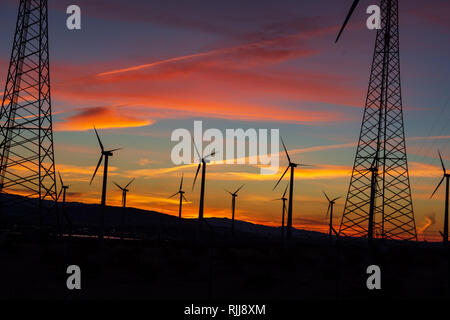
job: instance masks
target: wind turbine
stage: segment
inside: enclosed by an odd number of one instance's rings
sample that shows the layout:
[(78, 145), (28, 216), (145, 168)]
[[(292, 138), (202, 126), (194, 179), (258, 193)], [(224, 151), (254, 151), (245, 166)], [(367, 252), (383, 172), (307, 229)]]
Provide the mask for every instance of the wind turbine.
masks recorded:
[(208, 158), (215, 155), (215, 151), (208, 155), (203, 157), (200, 154), (195, 143), (195, 141), (193, 141), (194, 147), (198, 156), (201, 161), (198, 166), (197, 169), (193, 184), (192, 189), (194, 189), (195, 184), (200, 168), (202, 168), (201, 187), (200, 200), (199, 211), (199, 215), (198, 219), (200, 224), (203, 220), (204, 212), (204, 197), (205, 189), (206, 169), (206, 165), (209, 161)]
[(289, 203), (288, 207), (287, 226), (287, 240), (291, 239), (292, 229), (292, 219), (293, 199), (294, 177), (294, 169), (299, 166), (306, 166), (308, 165), (294, 163), (292, 162), (288, 153), (286, 147), (282, 138), (281, 137), (282, 144), (286, 154), (289, 163), (288, 166), (281, 177), (276, 184), (273, 189), (274, 190), (278, 185), (281, 181), (289, 169), (290, 169), (290, 173), (289, 194)]
[(285, 225), (284, 227), (285, 222), (286, 206), (286, 201), (288, 200), (286, 197), (287, 190), (289, 186), (289, 184), (287, 184), (284, 192), (282, 197), (277, 199), (274, 199), (274, 201), (278, 200), (282, 200), (283, 205), (282, 208), (282, 222), (281, 233), (281, 237), (284, 238), (284, 231)]
[(125, 187), (122, 187), (115, 182), (114, 183), (121, 191), (122, 189), (122, 207), (126, 208), (126, 197), (129, 190), (127, 189), (135, 179), (134, 177)]
[(58, 196), (58, 200), (60, 197), (62, 193), (63, 197), (63, 201), (62, 204), (64, 205), (66, 201), (66, 193), (70, 186), (68, 184), (67, 186), (65, 185), (64, 184), (60, 173), (58, 172), (59, 177), (61, 184), (61, 190)]
[(329, 225), (329, 236), (331, 240), (331, 238), (333, 231), (336, 235), (337, 233), (333, 227), (333, 212), (334, 206), (336, 201), (342, 197), (338, 197), (331, 200), (330, 199), (324, 191), (323, 193), (328, 201), (329, 203), (327, 211), (326, 217), (330, 216)]
[(337, 43), (348, 22), (353, 13), (357, 6), (360, 0), (354, 0), (350, 9), (342, 26), (335, 41), (335, 43)]
[(243, 185), (242, 185), (233, 193), (227, 190), (224, 191), (228, 192), (232, 197), (232, 232), (234, 236), (235, 230), (234, 226), (235, 216), (235, 209), (236, 199), (238, 192), (245, 186)]
[(121, 191), (122, 189), (122, 206), (123, 208), (121, 218), (121, 240), (123, 240), (123, 232), (125, 224), (126, 200), (127, 193), (130, 191), (127, 189), (135, 179), (134, 177), (125, 187), (122, 187), (115, 182), (114, 183)]
[(102, 240), (104, 236), (104, 225), (105, 217), (106, 197), (107, 183), (108, 165), (109, 157), (113, 156), (113, 152), (117, 151), (122, 149), (105, 150), (101, 140), (95, 127), (94, 128), (101, 150), (101, 156), (91, 179), (90, 183), (91, 185), (102, 162), (104, 156), (104, 164), (103, 183), (102, 187), (101, 208), (101, 220), (100, 224), (101, 228), (99, 234), (99, 239)]
[(186, 193), (182, 190), (184, 175), (183, 173), (181, 180), (179, 189), (176, 193), (169, 197), (169, 199), (174, 197), (175, 196), (179, 194), (179, 221), (181, 221), (182, 211), (182, 206), (183, 198), (186, 202), (187, 200), (184, 195)]
[(64, 185), (60, 172), (58, 172), (59, 177), (61, 185), (61, 190), (57, 198), (59, 200), (61, 196), (62, 195), (63, 195), (62, 204), (62, 211), (64, 216), (68, 222), (70, 227), (68, 228), (70, 229), (69, 233), (71, 234), (72, 230), (72, 225), (71, 221), (67, 215), (65, 210), (66, 194), (66, 193), (70, 186), (68, 185)]
[(446, 182), (446, 192), (445, 207), (444, 226), (444, 230), (443, 234), (441, 233), (442, 237), (443, 235), (443, 240), (444, 246), (448, 246), (448, 224), (449, 202), (449, 185), (450, 173), (447, 173), (446, 170), (442, 157), (439, 150), (438, 151), (438, 152), (442, 167), (443, 171), (443, 176), (441, 180), (432, 194), (430, 198), (431, 199), (437, 191), (441, 185), (445, 178)]

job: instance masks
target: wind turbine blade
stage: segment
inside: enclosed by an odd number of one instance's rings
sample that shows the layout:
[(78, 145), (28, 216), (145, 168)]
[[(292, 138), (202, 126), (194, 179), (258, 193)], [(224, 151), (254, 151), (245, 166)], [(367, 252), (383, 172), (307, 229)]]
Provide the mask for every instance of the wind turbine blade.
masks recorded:
[(312, 165), (304, 164), (296, 164), (297, 166), (304, 167), (312, 167)]
[(330, 203), (328, 206), (328, 207), (326, 215), (326, 218), (328, 218), (331, 205)]
[(135, 178), (134, 178), (124, 187), (124, 189), (128, 189), (126, 188), (128, 187), (134, 182)]
[(179, 192), (176, 192), (176, 193), (169, 197), (167, 198), (170, 199), (177, 195)]
[(331, 202), (331, 201), (327, 195), (324, 191), (322, 191), (328, 201)]
[(61, 186), (65, 185), (63, 183), (63, 182), (60, 172), (58, 172), (59, 178), (60, 178)]
[(57, 197), (57, 200), (58, 202), (63, 191), (63, 188), (61, 188), (60, 192)]
[(357, 6), (359, 2), (359, 0), (354, 0), (354, 1), (351, 7), (343, 24), (341, 28), (335, 41), (335, 43), (337, 43), (348, 22), (353, 13)]
[(121, 150), (123, 150), (123, 148), (118, 148), (116, 149), (108, 150), (108, 152), (113, 152)]
[(95, 170), (90, 182), (91, 185), (93, 180), (94, 179), (100, 165), (101, 165), (103, 158), (103, 154), (102, 154)]
[(194, 140), (194, 138), (192, 138), (192, 143), (193, 141), (194, 148), (198, 156), (200, 161), (202, 160), (202, 156), (200, 155), (199, 150), (198, 150)]
[(184, 177), (184, 173), (183, 172), (180, 184), (179, 191), (183, 190), (182, 189), (183, 181)]
[(213, 151), (213, 152), (203, 158), (205, 159), (209, 157), (214, 156), (216, 153), (216, 151)]
[(285, 190), (283, 194), (282, 198), (284, 198), (288, 189), (289, 185), (289, 182), (286, 186)]
[(273, 190), (275, 190), (275, 189), (281, 181), (286, 173), (289, 169), (290, 167), (288, 166), (283, 174), (274, 187)]
[(440, 152), (438, 149), (438, 152), (441, 163), (444, 173), (444, 174), (446, 173), (446, 169)]
[(125, 189), (123, 188), (115, 182), (113, 182), (117, 187), (123, 191)]
[(192, 189), (194, 188), (195, 184), (199, 171), (202, 164), (200, 162), (199, 165), (197, 168), (196, 174), (194, 179)]
[(223, 190), (225, 191), (231, 195), (233, 195), (233, 193), (232, 193), (226, 189)]
[(340, 196), (332, 200), (333, 202), (338, 200), (342, 198), (342, 196)]
[(184, 195), (182, 195), (182, 197), (187, 203), (188, 201)]
[(236, 194), (246, 185), (244, 184), (238, 188), (234, 193)]
[(437, 191), (441, 185), (445, 178), (445, 175), (441, 180), (440, 182), (430, 197), (430, 199), (432, 198)]
[(282, 137), (280, 137), (282, 142), (283, 147), (285, 151), (287, 158), (289, 162), (290, 163), (291, 163), (291, 159), (290, 158), (287, 150), (283, 140)]
[(96, 129), (94, 125), (94, 128), (99, 144), (103, 153), (104, 149), (104, 148), (100, 138)]

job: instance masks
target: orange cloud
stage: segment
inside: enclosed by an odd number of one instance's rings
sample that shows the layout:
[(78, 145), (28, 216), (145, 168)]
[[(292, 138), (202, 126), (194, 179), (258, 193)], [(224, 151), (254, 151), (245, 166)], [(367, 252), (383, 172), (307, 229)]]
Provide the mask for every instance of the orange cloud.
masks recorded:
[[(350, 176), (351, 172), (351, 167), (343, 166), (326, 165), (323, 165), (312, 168), (300, 168), (296, 169), (295, 174), (295, 178), (307, 180), (330, 179), (342, 178), (346, 178)], [(239, 172), (235, 172), (215, 173), (213, 172), (208, 174), (208, 179), (227, 180), (241, 180), (264, 181), (276, 181), (284, 171), (286, 167), (280, 167), (279, 171), (277, 175), (262, 175), (259, 173)]]
[[(140, 65), (99, 73), (98, 76), (109, 76), (127, 72), (136, 71), (172, 63), (189, 60), (197, 58), (203, 58), (213, 56), (221, 56), (227, 58), (237, 59), (243, 62), (250, 63), (254, 63), (259, 61), (270, 62), (275, 62), (301, 56), (309, 56), (318, 52), (315, 50), (310, 50), (298, 47), (305, 44), (299, 40), (310, 37), (312, 33), (304, 33), (290, 35), (262, 41), (245, 44), (233, 47), (213, 50), (189, 55), (181, 56)], [(251, 62), (244, 58), (252, 58)]]
[[(57, 169), (61, 174), (63, 178), (65, 183), (74, 182), (89, 182), (95, 170), (95, 166), (91, 166), (87, 167), (72, 165), (57, 163)], [(108, 176), (114, 176), (118, 175), (118, 168), (114, 166), (108, 166)]]
[(96, 107), (92, 108), (86, 109), (72, 116), (64, 118), (63, 122), (55, 124), (55, 129), (61, 131), (75, 131), (92, 129), (94, 124), (99, 129), (121, 128), (132, 127), (137, 127), (149, 125), (153, 123), (153, 120), (143, 119), (139, 119), (133, 116), (125, 115), (119, 111), (119, 108), (111, 107)]
[(442, 168), (433, 165), (417, 162), (409, 162), (409, 170), (410, 176), (415, 177), (433, 178), (442, 176)]
[[(295, 172), (295, 178), (312, 180), (321, 179), (334, 179), (344, 177), (349, 177), (351, 173), (351, 167), (346, 166), (322, 165), (321, 166), (304, 168), (298, 168)], [(208, 179), (215, 180), (232, 180), (273, 181), (279, 178), (280, 174), (284, 173), (285, 167), (280, 166), (278, 173), (274, 175), (261, 175), (259, 172), (255, 173), (238, 171), (234, 172), (230, 171), (224, 172), (208, 172)], [(191, 165), (186, 165), (167, 168), (143, 169), (127, 171), (126, 175), (145, 178), (152, 178), (164, 174), (174, 173), (180, 170), (196, 167), (199, 164), (189, 164)], [(214, 166), (227, 165), (221, 162), (214, 162), (207, 165), (210, 166)], [(186, 178), (187, 177), (195, 174), (195, 169), (191, 172), (187, 172)], [(228, 165), (230, 169), (234, 165)]]

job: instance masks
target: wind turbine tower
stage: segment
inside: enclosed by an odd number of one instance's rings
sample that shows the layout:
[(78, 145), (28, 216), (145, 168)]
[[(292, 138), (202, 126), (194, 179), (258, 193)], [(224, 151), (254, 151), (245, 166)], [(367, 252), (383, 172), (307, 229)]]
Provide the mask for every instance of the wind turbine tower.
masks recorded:
[(200, 168), (202, 169), (201, 182), (200, 202), (199, 207), (199, 213), (198, 220), (200, 224), (203, 221), (204, 213), (204, 199), (205, 191), (206, 169), (206, 165), (209, 161), (208, 158), (215, 155), (215, 151), (208, 155), (203, 157), (199, 152), (196, 145), (194, 141), (193, 140), (194, 147), (198, 156), (200, 160), (193, 183), (192, 189), (194, 188), (195, 184)]
[[(340, 236), (365, 237), (370, 241), (376, 236), (374, 230), (380, 230), (380, 238), (403, 240), (417, 240), (416, 228), (411, 193), (406, 150), (402, 104), (400, 69), (399, 26), (399, 11), (398, 6), (399, 0), (380, 0), (381, 24), (377, 31), (369, 84), (362, 123), (352, 174), (339, 232)], [(358, 4), (360, 0), (354, 0), (350, 10), (338, 35), (336, 41), (340, 38), (344, 29)]]
[(187, 200), (184, 195), (186, 193), (182, 190), (183, 184), (184, 175), (182, 175), (182, 176), (179, 189), (176, 193), (169, 197), (169, 199), (170, 199), (179, 194), (179, 221), (181, 221), (182, 213), (182, 206), (183, 200), (187, 201)]
[(227, 190), (224, 191), (228, 192), (232, 197), (232, 233), (234, 236), (235, 232), (235, 209), (236, 199), (238, 195), (237, 195), (240, 190), (245, 186), (243, 185), (242, 185), (234, 192), (233, 193)]
[(122, 206), (123, 208), (121, 216), (121, 240), (123, 240), (124, 236), (125, 219), (126, 207), (126, 200), (127, 194), (129, 191), (128, 187), (132, 184), (135, 179), (134, 178), (124, 187), (122, 187), (115, 182), (114, 183), (122, 192)]
[(293, 203), (293, 199), (294, 177), (294, 169), (299, 166), (306, 166), (308, 165), (293, 163), (291, 160), (283, 140), (281, 137), (282, 144), (288, 160), (288, 166), (281, 177), (278, 181), (274, 187), (274, 191), (278, 185), (281, 181), (289, 169), (290, 169), (289, 195), (288, 211), (287, 222), (287, 228), (286, 235), (288, 240), (292, 239), (291, 238), (292, 232), (292, 221)]
[(122, 207), (125, 208), (126, 208), (126, 198), (127, 194), (129, 191), (129, 189), (127, 189), (135, 179), (134, 178), (124, 187), (122, 187), (115, 182), (114, 183), (122, 192)]
[(106, 199), (107, 181), (108, 169), (108, 163), (109, 157), (113, 156), (113, 152), (117, 151), (122, 149), (105, 150), (101, 140), (95, 127), (94, 128), (95, 132), (99, 145), (101, 149), (101, 156), (91, 179), (90, 183), (91, 185), (93, 181), (99, 168), (102, 163), (104, 157), (104, 164), (103, 183), (102, 187), (101, 206), (101, 217), (100, 226), (99, 239), (102, 240), (104, 236), (104, 225), (105, 219)]
[(64, 216), (69, 224), (70, 228), (70, 235), (72, 232), (72, 223), (68, 216), (66, 212), (65, 206), (66, 200), (66, 193), (70, 186), (69, 185), (65, 185), (62, 178), (60, 173), (58, 172), (59, 177), (61, 185), (61, 189), (59, 194), (58, 195), (57, 199), (59, 200), (62, 194), (63, 197), (62, 202), (62, 212)]
[(284, 192), (282, 197), (277, 199), (274, 199), (274, 201), (279, 200), (283, 201), (282, 202), (282, 219), (281, 234), (281, 238), (284, 238), (285, 221), (286, 211), (286, 201), (288, 200), (286, 197), (287, 190), (289, 186), (289, 184), (287, 184), (287, 185)]
[(444, 229), (443, 233), (441, 233), (443, 237), (443, 243), (446, 248), (448, 245), (448, 232), (449, 220), (448, 222), (449, 216), (449, 187), (450, 173), (447, 173), (446, 170), (442, 157), (439, 151), (438, 152), (441, 163), (443, 171), (443, 176), (441, 180), (436, 188), (432, 194), (430, 198), (432, 198), (439, 188), (444, 180), (445, 179), (446, 180), (445, 205), (444, 225)]
[(336, 201), (342, 197), (338, 197), (331, 200), (325, 192), (323, 192), (323, 193), (328, 201), (329, 203), (326, 216), (328, 218), (329, 215), (329, 236), (331, 239), (334, 230), (333, 225), (333, 216), (334, 206)]

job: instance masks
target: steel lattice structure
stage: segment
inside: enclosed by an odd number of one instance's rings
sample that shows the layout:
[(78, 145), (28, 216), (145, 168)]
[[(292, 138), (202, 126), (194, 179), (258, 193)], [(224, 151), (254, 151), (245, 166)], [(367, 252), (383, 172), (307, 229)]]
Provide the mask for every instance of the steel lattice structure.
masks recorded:
[(0, 167), (0, 191), (2, 207), (11, 206), (11, 199), (15, 205), (19, 199), (10, 195), (15, 194), (38, 199), (38, 201), (27, 201), (28, 204), (37, 204), (41, 210), (44, 202), (53, 203), (57, 200), (53, 139), (50, 87), (48, 30), (48, 9), (47, 0), (21, 0), (20, 2), (11, 57), (0, 115), (1, 126)]
[(403, 117), (400, 75), (398, 0), (381, 0), (381, 28), (377, 32), (369, 85), (358, 146), (339, 234), (343, 236), (364, 237), (371, 239), (377, 237), (404, 240), (417, 240), (416, 229), (411, 194), (406, 151)]

